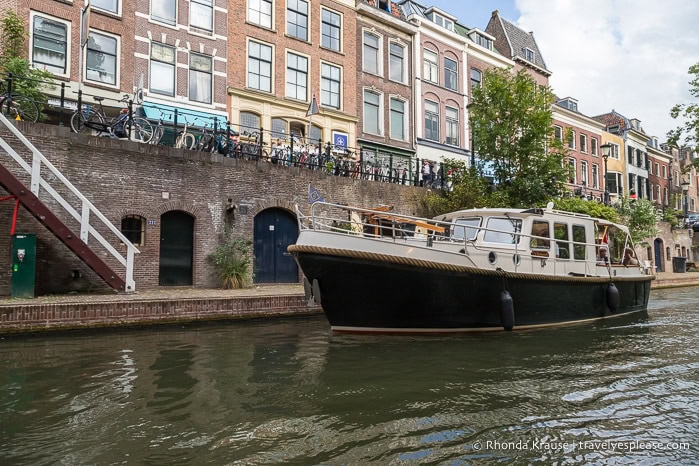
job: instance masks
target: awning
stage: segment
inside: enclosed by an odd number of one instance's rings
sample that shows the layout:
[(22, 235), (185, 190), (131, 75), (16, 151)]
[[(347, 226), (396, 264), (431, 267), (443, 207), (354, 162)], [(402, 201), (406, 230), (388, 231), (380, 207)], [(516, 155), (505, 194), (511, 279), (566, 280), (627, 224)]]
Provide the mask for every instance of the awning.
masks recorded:
[(227, 118), (225, 114), (217, 114), (199, 111), (188, 108), (184, 108), (152, 102), (143, 102), (142, 109), (145, 117), (150, 120), (158, 120), (162, 118), (164, 124), (174, 124), (176, 115), (177, 119), (177, 125), (180, 126), (186, 122), (193, 127), (199, 127), (206, 126), (212, 129), (215, 120), (218, 128), (225, 128)]

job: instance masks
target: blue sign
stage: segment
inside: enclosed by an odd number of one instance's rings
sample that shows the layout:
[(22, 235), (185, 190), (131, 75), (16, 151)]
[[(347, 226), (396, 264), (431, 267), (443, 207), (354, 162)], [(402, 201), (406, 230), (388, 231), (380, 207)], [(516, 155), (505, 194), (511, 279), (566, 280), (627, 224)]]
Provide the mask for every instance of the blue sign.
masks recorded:
[(348, 135), (343, 133), (334, 133), (333, 136), (333, 143), (336, 149), (347, 149), (348, 143)]

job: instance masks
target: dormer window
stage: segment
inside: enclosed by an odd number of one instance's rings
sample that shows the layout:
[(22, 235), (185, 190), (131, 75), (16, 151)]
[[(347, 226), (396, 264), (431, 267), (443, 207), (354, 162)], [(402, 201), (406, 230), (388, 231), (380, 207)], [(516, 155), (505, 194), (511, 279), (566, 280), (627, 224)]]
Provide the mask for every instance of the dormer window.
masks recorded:
[(387, 1), (379, 0), (379, 9), (386, 11), (390, 13), (391, 11), (390, 5), (390, 1)]
[(531, 49), (527, 47), (524, 47), (522, 51), (525, 59), (530, 62), (533, 63), (535, 62), (535, 52)]
[(493, 50), (493, 41), (490, 39), (478, 34), (475, 35), (475, 43), (489, 50)]
[(442, 16), (437, 13), (433, 12), (432, 15), (432, 22), (450, 31), (454, 31), (454, 25), (453, 21)]

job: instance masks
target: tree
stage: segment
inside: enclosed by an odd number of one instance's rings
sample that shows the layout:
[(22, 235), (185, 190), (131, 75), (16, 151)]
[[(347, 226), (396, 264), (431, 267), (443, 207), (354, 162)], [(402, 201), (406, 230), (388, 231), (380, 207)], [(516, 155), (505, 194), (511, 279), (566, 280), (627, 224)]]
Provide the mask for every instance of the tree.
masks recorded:
[(528, 207), (545, 204), (549, 200), (560, 196), (564, 190), (564, 182), (569, 176), (568, 164), (564, 163), (567, 152), (561, 139), (554, 138), (552, 115), (553, 95), (549, 88), (538, 86), (528, 73), (522, 70), (513, 75), (509, 69), (491, 69), (484, 73), (483, 86), (474, 89), (472, 103), (468, 106), (473, 135), (474, 149), (479, 159), (479, 173), (490, 172), (494, 180), (495, 188), (491, 197), (491, 206)]
[(7, 9), (0, 20), (0, 68), (0, 79), (4, 81), (8, 74), (12, 72), (13, 80), (13, 95), (17, 94), (31, 99), (38, 104), (40, 111), (47, 99), (43, 91), (54, 87), (53, 75), (48, 71), (32, 68), (29, 62), (25, 57), (25, 45), (27, 37), (24, 21), (12, 10)]
[[(669, 131), (667, 135), (669, 143), (676, 146), (690, 145), (694, 147), (694, 150), (699, 150), (699, 101), (694, 103), (680, 104), (673, 106), (670, 112), (670, 116), (674, 119), (681, 117), (685, 120), (685, 123), (673, 130)], [(699, 62), (689, 68), (688, 73), (693, 77), (689, 82), (691, 87), (689, 91), (694, 98), (699, 98)]]

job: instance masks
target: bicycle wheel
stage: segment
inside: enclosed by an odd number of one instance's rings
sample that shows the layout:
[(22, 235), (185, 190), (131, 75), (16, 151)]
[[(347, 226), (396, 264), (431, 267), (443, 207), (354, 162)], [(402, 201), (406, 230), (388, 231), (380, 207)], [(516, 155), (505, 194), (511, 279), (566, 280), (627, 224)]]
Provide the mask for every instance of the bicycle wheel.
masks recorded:
[(182, 146), (180, 147), (185, 148), (191, 150), (195, 147), (197, 142), (195, 137), (194, 135), (190, 133), (186, 133), (183, 138), (182, 141)]
[(90, 108), (83, 108), (82, 112), (75, 111), (71, 117), (70, 124), (73, 131), (77, 133), (89, 133), (93, 132), (98, 135), (105, 131), (107, 126), (106, 122), (101, 114), (98, 113)]
[(131, 140), (144, 143), (149, 143), (153, 136), (154, 131), (152, 126), (150, 122), (143, 118), (139, 117), (135, 117), (130, 121), (131, 129)]
[(153, 134), (151, 138), (148, 142), (150, 144), (154, 145), (158, 145), (162, 139), (162, 138), (164, 134), (164, 127), (162, 126), (156, 126), (153, 132)]
[(5, 97), (3, 101), (2, 110), (5, 114), (17, 119), (18, 118), (22, 120), (34, 122), (38, 121), (40, 112), (38, 105), (31, 99), (24, 96), (19, 95), (15, 96), (12, 96), (12, 101), (11, 106)]

